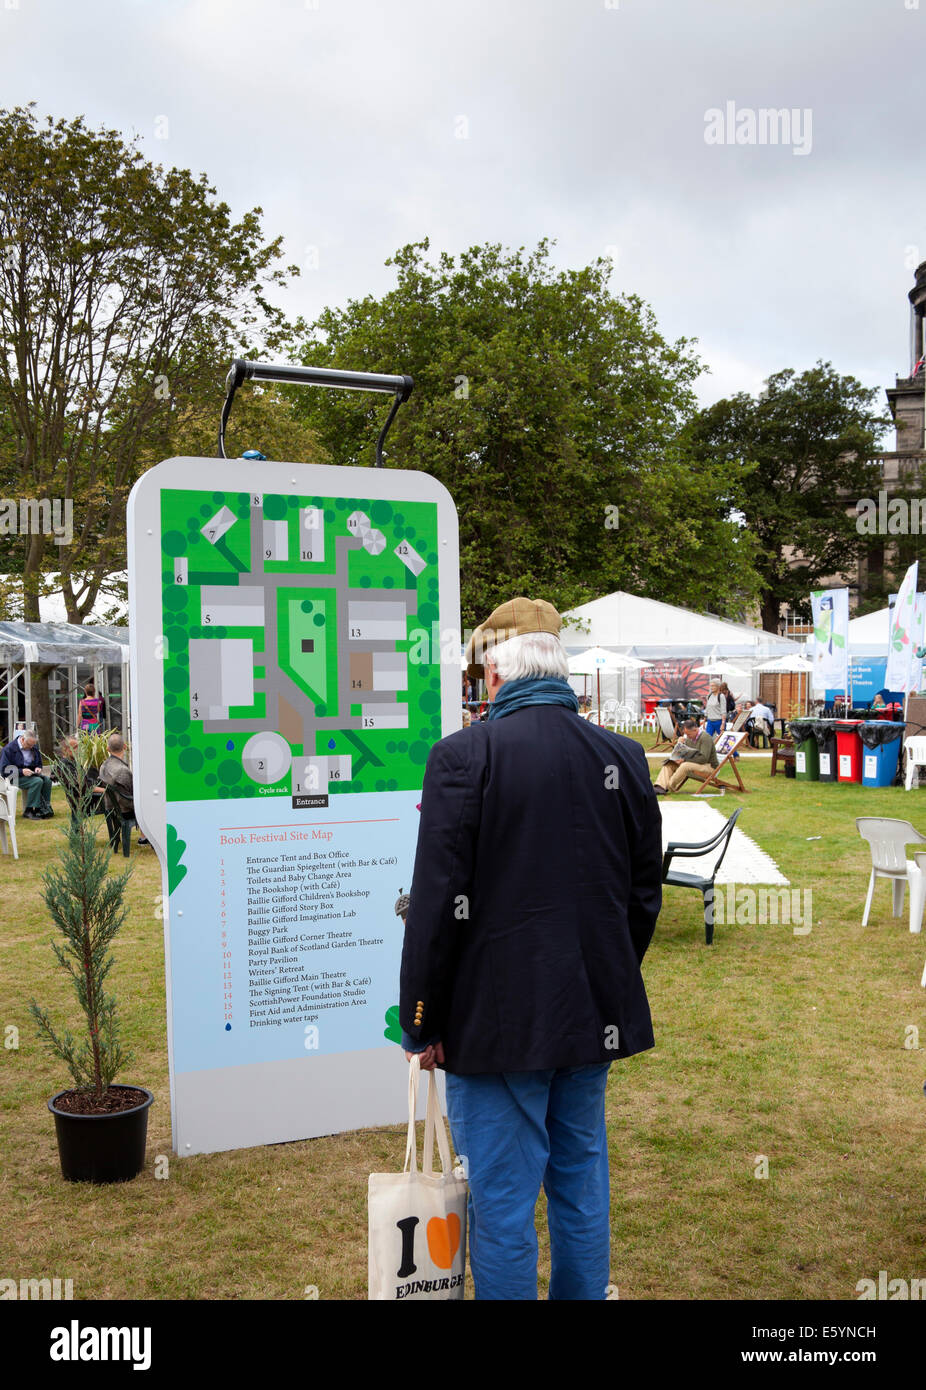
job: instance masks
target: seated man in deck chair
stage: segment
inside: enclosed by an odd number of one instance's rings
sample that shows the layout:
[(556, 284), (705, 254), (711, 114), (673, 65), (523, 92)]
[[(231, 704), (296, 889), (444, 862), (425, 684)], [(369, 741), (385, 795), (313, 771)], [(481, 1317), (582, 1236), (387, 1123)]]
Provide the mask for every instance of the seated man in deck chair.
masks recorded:
[(713, 739), (706, 731), (700, 730), (697, 720), (689, 718), (683, 724), (681, 737), (657, 777), (654, 789), (658, 795), (679, 790), (690, 776), (703, 781), (710, 775), (711, 769), (717, 767), (718, 759)]

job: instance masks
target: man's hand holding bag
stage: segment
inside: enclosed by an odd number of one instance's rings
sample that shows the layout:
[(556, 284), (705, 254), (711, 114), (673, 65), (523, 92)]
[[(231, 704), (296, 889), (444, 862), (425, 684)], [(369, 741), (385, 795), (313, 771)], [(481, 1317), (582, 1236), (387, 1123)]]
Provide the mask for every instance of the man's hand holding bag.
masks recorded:
[[(430, 1070), (422, 1172), (417, 1169), (416, 1109), (421, 1068), (417, 1054), (409, 1064), (409, 1118), (405, 1161), (402, 1174), (370, 1174), (368, 1190), (369, 1256), (369, 1299), (390, 1301), (463, 1299), (464, 1286), (468, 1186), (460, 1168), (452, 1172), (450, 1150), (434, 1073)], [(433, 1149), (436, 1138), (441, 1162), (441, 1173), (433, 1173)]]

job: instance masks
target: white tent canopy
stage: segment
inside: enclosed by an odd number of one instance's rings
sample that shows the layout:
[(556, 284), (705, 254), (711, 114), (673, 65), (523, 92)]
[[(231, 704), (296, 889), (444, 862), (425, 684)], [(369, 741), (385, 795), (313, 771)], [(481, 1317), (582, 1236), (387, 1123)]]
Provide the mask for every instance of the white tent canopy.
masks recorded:
[(707, 653), (713, 648), (735, 649), (754, 652), (756, 656), (768, 656), (780, 651), (797, 650), (797, 643), (743, 624), (729, 622), (714, 615), (697, 613), (672, 605), (620, 591), (615, 592), (573, 609), (563, 615), (567, 623), (560, 635), (565, 645), (571, 651), (590, 646), (655, 648), (663, 646)]
[[(734, 670), (740, 673), (729, 675), (736, 696), (747, 697), (755, 693), (757, 679), (751, 672), (757, 662), (802, 651), (798, 643), (744, 624), (729, 622), (714, 615), (695, 613), (673, 605), (621, 591), (615, 592), (566, 612), (561, 638), (570, 656), (584, 652), (590, 647), (619, 648), (623, 654), (658, 662), (696, 658), (698, 666), (713, 662), (712, 671)], [(619, 678), (602, 676), (602, 698), (616, 696), (638, 706), (642, 697), (640, 677), (635, 671)]]
[(128, 683), (126, 671), (129, 660), (129, 631), (127, 627), (44, 622), (38, 623), (0, 622), (0, 735), (5, 743), (12, 736), (16, 722), (23, 720), (28, 727), (33, 721), (31, 675), (34, 666), (54, 668), (49, 688), (55, 737), (76, 727), (79, 698), (78, 671), (88, 671), (95, 679), (98, 691), (107, 701), (108, 719), (126, 726)]
[(889, 632), (889, 609), (885, 608), (862, 616), (851, 619), (848, 624), (849, 649), (865, 646), (877, 647), (887, 651)]
[(79, 626), (67, 623), (50, 623), (0, 622), (0, 663), (62, 665), (77, 662), (87, 665), (120, 664), (128, 659), (128, 628), (122, 629), (100, 625)]

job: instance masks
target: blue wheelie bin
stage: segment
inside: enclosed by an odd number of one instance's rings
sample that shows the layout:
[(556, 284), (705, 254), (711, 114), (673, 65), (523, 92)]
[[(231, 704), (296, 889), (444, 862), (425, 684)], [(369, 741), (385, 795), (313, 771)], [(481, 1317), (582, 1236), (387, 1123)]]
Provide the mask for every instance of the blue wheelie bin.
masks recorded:
[(858, 727), (858, 734), (863, 746), (862, 757), (862, 785), (884, 787), (893, 785), (895, 780), (905, 723), (879, 720), (862, 722)]

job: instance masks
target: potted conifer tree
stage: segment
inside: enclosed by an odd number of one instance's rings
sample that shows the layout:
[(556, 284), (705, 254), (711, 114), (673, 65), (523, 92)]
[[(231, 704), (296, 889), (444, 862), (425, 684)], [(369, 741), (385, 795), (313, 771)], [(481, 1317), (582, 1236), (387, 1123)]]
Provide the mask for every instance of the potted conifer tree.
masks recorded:
[(144, 1166), (148, 1110), (155, 1097), (144, 1087), (115, 1083), (115, 1078), (130, 1059), (120, 1043), (115, 999), (104, 988), (113, 960), (109, 947), (127, 914), (123, 896), (131, 870), (111, 876), (109, 850), (99, 845), (87, 791), (76, 803), (58, 865), (48, 869), (43, 876), (45, 904), (64, 941), (51, 943), (60, 966), (70, 976), (84, 1019), (81, 1037), (55, 1028), (47, 1012), (33, 1000), (29, 1006), (41, 1038), (68, 1067), (74, 1086), (56, 1093), (47, 1103), (54, 1117), (63, 1177), (70, 1181), (116, 1182), (134, 1179)]

